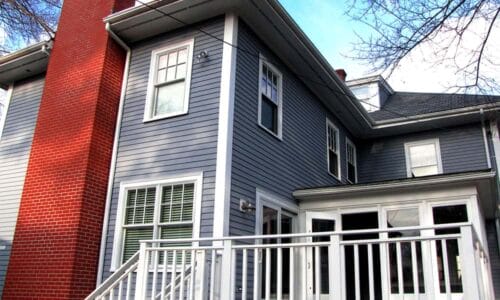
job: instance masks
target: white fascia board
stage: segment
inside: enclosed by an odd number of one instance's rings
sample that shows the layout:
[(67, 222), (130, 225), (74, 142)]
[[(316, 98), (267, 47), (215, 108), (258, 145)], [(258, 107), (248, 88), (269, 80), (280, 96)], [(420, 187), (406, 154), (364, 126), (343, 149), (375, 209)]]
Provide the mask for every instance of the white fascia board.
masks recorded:
[(218, 131), (216, 169), (216, 174), (213, 225), (213, 234), (214, 238), (219, 238), (229, 234), (230, 191), (231, 179), (232, 153), (233, 128), (234, 108), (236, 66), (236, 59), (237, 53), (236, 49), (238, 34), (238, 16), (233, 13), (227, 13), (225, 17), (224, 32), (224, 41), (222, 59), (221, 82), (219, 108)]
[(427, 187), (433, 185), (458, 183), (462, 182), (494, 178), (497, 173), (493, 171), (488, 172), (479, 172), (462, 174), (444, 175), (428, 178), (409, 179), (400, 181), (390, 182), (384, 182), (377, 184), (366, 184), (343, 186), (320, 188), (315, 189), (299, 190), (293, 192), (293, 196), (301, 201), (314, 200), (326, 197), (334, 198), (341, 195), (352, 194), (352, 195), (360, 193), (389, 191), (393, 192), (397, 189), (423, 187)]

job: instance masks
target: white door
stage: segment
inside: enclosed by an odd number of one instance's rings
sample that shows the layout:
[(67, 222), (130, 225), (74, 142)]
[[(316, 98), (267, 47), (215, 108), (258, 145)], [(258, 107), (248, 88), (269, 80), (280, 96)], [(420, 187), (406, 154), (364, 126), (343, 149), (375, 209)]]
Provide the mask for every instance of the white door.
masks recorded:
[[(306, 274), (307, 278), (306, 293), (308, 299), (312, 299), (319, 294), (320, 299), (329, 299), (329, 258), (328, 247), (324, 246), (325, 247), (320, 247), (316, 250), (311, 247), (307, 248), (306, 261), (307, 259)], [(308, 233), (319, 232), (328, 232), (335, 231), (338, 225), (336, 212), (306, 212), (306, 229)], [(309, 238), (309, 242), (315, 242), (330, 241), (330, 237), (327, 236)], [(336, 298), (340, 298), (340, 295), (336, 295)]]

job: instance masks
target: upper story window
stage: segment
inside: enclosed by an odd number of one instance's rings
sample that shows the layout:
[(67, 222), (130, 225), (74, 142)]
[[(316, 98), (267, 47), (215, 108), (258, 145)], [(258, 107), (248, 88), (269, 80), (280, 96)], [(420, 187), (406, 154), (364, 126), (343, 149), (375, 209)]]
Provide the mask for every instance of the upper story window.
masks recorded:
[(327, 123), (326, 127), (327, 131), (327, 152), (328, 172), (335, 177), (340, 180), (340, 155), (339, 148), (340, 150), (339, 141), (339, 130), (331, 121), (327, 119)]
[(122, 186), (119, 208), (118, 223), (115, 230), (114, 266), (116, 267), (126, 261), (138, 251), (140, 246), (139, 240), (191, 238), (197, 237), (199, 231), (195, 214), (199, 209), (200, 200), (197, 192), (201, 184), (201, 178), (190, 177), (155, 183), (148, 183), (136, 185)]
[(357, 161), (356, 148), (354, 144), (348, 139), (346, 139), (346, 152), (347, 174), (347, 180), (352, 183), (356, 183), (357, 181)]
[(146, 121), (186, 114), (188, 110), (193, 49), (193, 39), (152, 51), (152, 58), (144, 121)]
[(407, 172), (407, 177), (416, 177), (440, 174), (443, 172), (442, 167), (440, 150), (439, 139), (432, 139), (407, 143), (405, 143), (405, 148)]
[(259, 125), (272, 134), (281, 139), (282, 137), (282, 75), (276, 67), (265, 61), (261, 57), (260, 62), (259, 85), (258, 119)]

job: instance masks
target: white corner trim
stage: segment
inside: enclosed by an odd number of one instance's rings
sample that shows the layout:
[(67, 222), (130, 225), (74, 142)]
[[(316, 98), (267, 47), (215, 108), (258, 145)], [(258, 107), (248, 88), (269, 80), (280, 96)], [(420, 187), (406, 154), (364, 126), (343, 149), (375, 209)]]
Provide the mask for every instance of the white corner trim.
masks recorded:
[(102, 282), (102, 276), (104, 268), (104, 259), (106, 248), (106, 244), (109, 222), (109, 218), (111, 203), (117, 156), (119, 139), (121, 127), (123, 112), (126, 91), (131, 57), (131, 51), (129, 47), (127, 50), (121, 91), (118, 111), (116, 123), (110, 167), (108, 179), (108, 184), (105, 207), (102, 231), (98, 266), (97, 285), (98, 287)]
[(227, 13), (225, 17), (224, 32), (224, 41), (222, 59), (221, 84), (219, 109), (216, 172), (214, 208), (214, 213), (213, 236), (217, 238), (225, 236), (229, 234), (230, 189), (231, 177), (233, 128), (235, 88), (236, 66), (236, 57), (237, 53), (236, 49), (238, 32), (238, 16), (233, 13)]
[(432, 139), (419, 140), (411, 142), (407, 142), (404, 144), (405, 154), (405, 160), (407, 173), (407, 177), (410, 178), (412, 177), (412, 170), (410, 152), (410, 147), (422, 145), (434, 144), (435, 145), (437, 165), (438, 169), (438, 174), (443, 174), (442, 160), (441, 158), (440, 143), (438, 138), (434, 138)]
[(3, 118), (0, 114), (1, 121), (0, 119), (0, 140), (1, 140), (4, 127), (5, 127), (7, 116), (11, 101), (13, 94), (13, 90), (14, 86), (12, 83), (7, 90), (6, 98), (6, 102), (4, 115)]
[[(180, 183), (194, 183), (195, 185), (194, 197), (193, 234), (193, 238), (195, 239), (199, 238), (200, 233), (201, 215), (201, 207), (203, 184), (203, 172), (195, 173), (180, 174), (162, 178), (157, 180), (121, 182), (118, 200), (117, 212), (114, 231), (114, 235), (112, 255), (110, 272), (112, 272), (119, 268), (122, 255), (123, 223), (125, 215), (125, 204), (126, 193), (128, 189), (133, 188), (151, 187), (153, 186), (158, 187), (156, 193), (155, 200), (156, 202), (160, 196), (161, 192), (159, 186)], [(155, 214), (155, 222), (158, 219)], [(155, 206), (159, 204), (155, 202)]]

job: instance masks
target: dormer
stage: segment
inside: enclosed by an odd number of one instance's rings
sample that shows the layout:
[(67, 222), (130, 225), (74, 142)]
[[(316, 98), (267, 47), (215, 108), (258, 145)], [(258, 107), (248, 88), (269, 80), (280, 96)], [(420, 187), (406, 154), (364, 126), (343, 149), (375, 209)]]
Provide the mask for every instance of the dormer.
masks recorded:
[(378, 111), (383, 106), (385, 102), (394, 91), (383, 77), (379, 75), (374, 76), (351, 80), (345, 82), (352, 92), (361, 103), (366, 110), (370, 112)]

